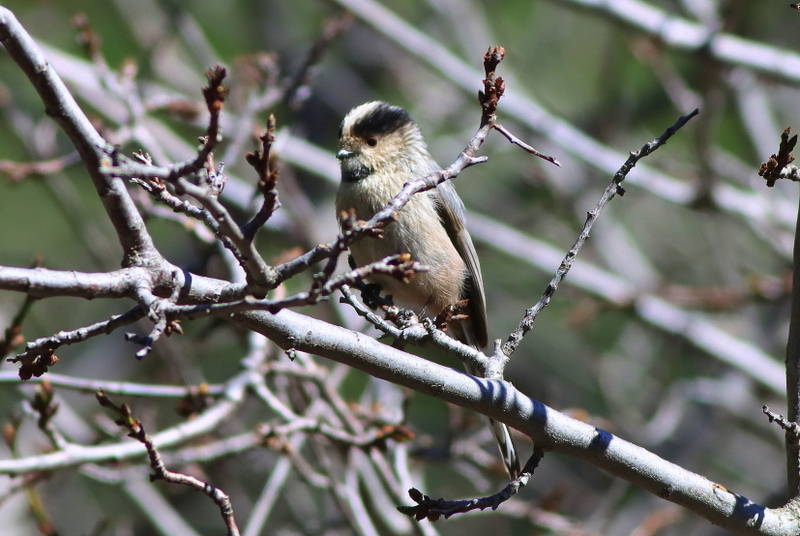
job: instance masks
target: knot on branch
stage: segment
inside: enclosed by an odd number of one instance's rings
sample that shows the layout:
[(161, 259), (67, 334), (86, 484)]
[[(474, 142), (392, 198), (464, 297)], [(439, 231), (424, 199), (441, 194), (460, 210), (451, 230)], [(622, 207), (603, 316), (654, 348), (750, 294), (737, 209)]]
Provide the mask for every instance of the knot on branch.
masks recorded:
[(484, 62), (485, 78), (483, 81), (484, 89), (478, 93), (480, 103), (484, 112), (484, 117), (493, 116), (496, 112), (499, 99), (503, 95), (505, 88), (504, 80), (500, 77), (496, 77), (495, 70), (504, 57), (505, 53), (505, 49), (501, 46), (496, 47), (490, 47), (484, 57)]
[(8, 359), (9, 362), (15, 363), (19, 362), (21, 365), (18, 373), (21, 380), (25, 381), (35, 377), (40, 377), (47, 372), (50, 367), (58, 363), (59, 359), (55, 354), (55, 349), (46, 347), (42, 348), (31, 347), (24, 353)]
[(770, 423), (774, 422), (783, 429), (791, 440), (796, 443), (800, 443), (800, 424), (788, 420), (782, 415), (773, 413), (766, 404), (762, 407), (762, 411), (768, 418)]
[(217, 112), (221, 111), (224, 102), (228, 94), (228, 88), (222, 85), (222, 83), (227, 73), (224, 67), (217, 65), (213, 69), (209, 69), (206, 74), (209, 83), (202, 91), (204, 97), (208, 108), (211, 113)]
[[(781, 135), (781, 141), (778, 153), (771, 155), (768, 161), (761, 164), (758, 175), (764, 178), (768, 187), (773, 187), (776, 181), (782, 177), (782, 171), (790, 164), (794, 161), (794, 157), (791, 153), (797, 142), (798, 135), (790, 136), (791, 128), (787, 127)], [(792, 178), (788, 176), (784, 178)]]
[(447, 327), (448, 323), (467, 319), (469, 315), (469, 308), (468, 310), (469, 299), (465, 299), (460, 301), (445, 308), (435, 317), (434, 324), (436, 328), (442, 331), (447, 331)]

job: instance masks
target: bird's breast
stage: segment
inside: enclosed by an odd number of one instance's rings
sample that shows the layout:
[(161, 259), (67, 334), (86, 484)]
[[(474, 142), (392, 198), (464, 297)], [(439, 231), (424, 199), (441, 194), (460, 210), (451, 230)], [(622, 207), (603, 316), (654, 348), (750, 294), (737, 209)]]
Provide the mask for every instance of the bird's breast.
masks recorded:
[[(389, 276), (374, 276), (371, 281), (380, 284), (386, 294), (391, 294), (398, 305), (431, 315), (438, 314), (443, 308), (456, 303), (462, 298), (463, 285), (467, 275), (466, 266), (451, 241), (438, 215), (434, 198), (429, 193), (421, 193), (414, 196), (399, 214), (397, 220), (386, 227), (383, 239), (367, 237), (351, 245), (350, 252), (357, 265), (361, 267), (395, 254), (409, 253), (413, 259), (427, 266), (428, 272), (417, 274), (407, 285)], [(336, 203), (337, 214), (354, 208), (357, 218), (367, 220), (387, 204), (402, 187), (388, 188), (369, 177), (358, 182), (341, 184)]]

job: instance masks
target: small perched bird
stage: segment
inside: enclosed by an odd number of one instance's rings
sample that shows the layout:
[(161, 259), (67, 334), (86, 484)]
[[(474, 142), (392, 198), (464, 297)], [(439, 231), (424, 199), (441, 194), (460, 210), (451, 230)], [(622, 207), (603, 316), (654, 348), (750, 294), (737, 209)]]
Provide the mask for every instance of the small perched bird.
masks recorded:
[[(474, 246), (465, 225), (465, 209), (451, 182), (445, 181), (434, 189), (414, 195), (398, 216), (397, 221), (385, 228), (383, 239), (368, 237), (350, 245), (350, 253), (357, 266), (364, 266), (390, 255), (409, 253), (413, 259), (429, 267), (429, 271), (418, 274), (407, 284), (388, 276), (376, 275), (371, 280), (392, 296), (397, 305), (421, 313), (433, 316), (467, 298), (467, 319), (450, 322), (447, 331), (455, 338), (480, 350), (488, 343), (485, 297), (480, 266)], [(359, 219), (369, 219), (399, 193), (406, 182), (426, 176), (440, 169), (430, 154), (418, 127), (404, 109), (381, 102), (369, 102), (353, 109), (345, 117), (340, 125), (338, 158), (341, 163), (341, 181), (336, 200), (336, 211), (340, 218), (353, 210)], [(520, 473), (519, 461), (507, 427), (502, 423), (491, 421), (507, 470), (513, 479)]]

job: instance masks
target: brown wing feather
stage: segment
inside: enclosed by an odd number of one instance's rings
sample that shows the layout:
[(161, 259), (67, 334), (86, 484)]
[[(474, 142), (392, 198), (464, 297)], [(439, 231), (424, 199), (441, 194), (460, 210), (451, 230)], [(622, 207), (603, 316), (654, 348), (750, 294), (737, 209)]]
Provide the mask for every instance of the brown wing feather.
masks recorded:
[(455, 248), (467, 266), (469, 276), (464, 288), (462, 299), (469, 299), (468, 306), (474, 341), (481, 349), (488, 344), (488, 329), (485, 296), (480, 264), (471, 238), (466, 228), (464, 205), (450, 182), (444, 182), (437, 187), (439, 215)]

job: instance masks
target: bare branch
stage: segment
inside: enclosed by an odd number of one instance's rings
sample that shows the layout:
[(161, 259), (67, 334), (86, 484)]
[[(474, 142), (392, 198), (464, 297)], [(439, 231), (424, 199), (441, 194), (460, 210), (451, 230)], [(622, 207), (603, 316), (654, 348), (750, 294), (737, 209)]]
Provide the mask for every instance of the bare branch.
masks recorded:
[(26, 74), (45, 105), (47, 113), (57, 121), (77, 150), (89, 173), (105, 209), (113, 225), (125, 253), (124, 265), (132, 265), (150, 261), (158, 255), (142, 220), (121, 179), (101, 173), (100, 169), (113, 152), (113, 148), (99, 135), (67, 89), (63, 82), (44, 56), (39, 48), (8, 9), (0, 7), (0, 40), (14, 60)]
[(645, 157), (665, 144), (669, 138), (689, 121), (693, 117), (700, 112), (696, 109), (689, 114), (680, 118), (658, 138), (646, 144), (637, 152), (632, 152), (627, 160), (615, 175), (612, 181), (606, 189), (594, 209), (588, 213), (582, 231), (562, 262), (542, 296), (535, 306), (527, 310), (525, 316), (500, 349), (505, 356), (511, 356), (518, 346), (525, 335), (532, 327), (537, 316), (547, 305), (561, 282), (567, 275), (578, 253), (589, 236), (590, 231), (596, 220), (608, 204), (617, 194), (623, 195), (624, 191), (620, 185), (640, 159)]
[(275, 139), (274, 134), (276, 127), (276, 120), (274, 115), (270, 114), (267, 124), (267, 130), (260, 138), (262, 145), (262, 150), (247, 154), (246, 159), (250, 165), (254, 167), (259, 177), (257, 188), (264, 198), (261, 208), (251, 221), (241, 227), (243, 235), (252, 241), (258, 229), (264, 225), (276, 209), (281, 208), (276, 187), (279, 174), (274, 162), (270, 162), (270, 151)]
[(504, 136), (512, 143), (520, 147), (529, 153), (553, 164), (560, 167), (561, 165), (555, 157), (543, 154), (528, 144), (519, 139), (506, 128), (499, 124), (495, 124), (494, 128)]
[(169, 483), (189, 486), (208, 495), (219, 508), (227, 529), (228, 536), (239, 536), (240, 533), (233, 514), (233, 509), (228, 495), (218, 488), (187, 475), (170, 471), (165, 466), (159, 451), (156, 447), (151, 436), (146, 433), (140, 421), (133, 416), (129, 406), (125, 404), (118, 406), (111, 402), (101, 390), (97, 394), (97, 398), (101, 406), (110, 408), (122, 418), (116, 423), (129, 430), (129, 436), (143, 444), (147, 450), (150, 461), (150, 465), (154, 472), (151, 476), (151, 481), (163, 480)]
[[(572, 419), (523, 394), (507, 382), (477, 378), (406, 353), (359, 334), (285, 309), (278, 316), (260, 312), (239, 313), (235, 318), (240, 325), (264, 334), (283, 348), (292, 348), (324, 357), (355, 367), (371, 375), (479, 412), (509, 425), (528, 435), (545, 451), (553, 450), (588, 461), (597, 467), (691, 510), (731, 532), (767, 534), (786, 534), (798, 529), (790, 508), (768, 509), (732, 492), (700, 475), (692, 473), (610, 433), (583, 422)], [(303, 338), (295, 337), (298, 332), (314, 334)]]
[(503, 503), (518, 493), (528, 482), (544, 456), (544, 452), (538, 449), (534, 449), (534, 453), (526, 463), (519, 476), (513, 480), (501, 491), (490, 496), (465, 500), (458, 500), (432, 499), (413, 488), (409, 490), (409, 496), (418, 506), (401, 506), (397, 508), (400, 512), (413, 517), (418, 521), (425, 519), (435, 522), (441, 517), (448, 518), (454, 515), (489, 508), (495, 510)]
[(199, 171), (206, 165), (214, 149), (222, 138), (219, 121), (224, 102), (227, 96), (228, 90), (222, 84), (226, 74), (226, 69), (221, 66), (217, 66), (207, 72), (208, 85), (203, 90), (203, 94), (210, 117), (206, 135), (203, 140), (200, 148), (196, 157), (171, 167), (167, 180), (171, 181)]
[(24, 162), (24, 163), (5, 160), (0, 160), (0, 173), (7, 174), (10, 182), (18, 182), (31, 175), (40, 176), (54, 174), (80, 161), (78, 153), (74, 152), (59, 158), (46, 161)]
[(123, 314), (113, 316), (108, 320), (67, 332), (60, 332), (50, 337), (38, 339), (27, 344), (24, 352), (8, 360), (9, 362), (20, 363), (19, 376), (24, 381), (34, 376), (38, 377), (47, 372), (49, 367), (56, 363), (58, 359), (55, 355), (55, 350), (62, 346), (78, 343), (99, 335), (111, 333), (118, 328), (133, 323), (146, 315), (140, 307), (136, 307)]

